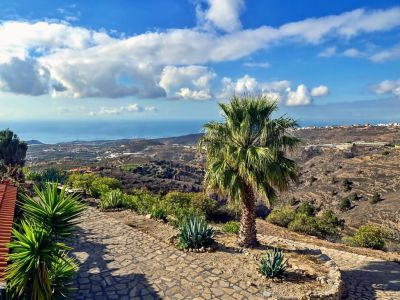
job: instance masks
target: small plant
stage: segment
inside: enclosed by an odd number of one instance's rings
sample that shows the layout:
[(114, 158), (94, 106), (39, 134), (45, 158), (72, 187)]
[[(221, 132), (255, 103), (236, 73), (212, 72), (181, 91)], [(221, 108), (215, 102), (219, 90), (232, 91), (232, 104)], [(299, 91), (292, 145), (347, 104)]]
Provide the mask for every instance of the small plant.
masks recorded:
[(347, 241), (349, 245), (359, 247), (363, 247), (382, 250), (385, 246), (385, 239), (389, 238), (389, 234), (387, 230), (380, 226), (372, 224), (367, 224), (360, 227), (353, 236), (348, 239)]
[(89, 191), (91, 196), (96, 198), (101, 196), (106, 193), (112, 190), (120, 189), (122, 187), (120, 181), (114, 178), (108, 177), (98, 177), (93, 180), (93, 181), (90, 186)]
[(358, 201), (360, 197), (359, 196), (356, 192), (352, 193), (351, 193), (349, 197), (350, 201)]
[(351, 209), (351, 202), (349, 198), (343, 198), (340, 203), (339, 207), (342, 212), (343, 212), (347, 211)]
[(352, 190), (352, 184), (353, 184), (350, 180), (346, 179), (344, 179), (342, 183), (343, 188), (345, 192), (348, 192)]
[(310, 216), (314, 216), (316, 212), (316, 207), (310, 202), (305, 202), (301, 203), (297, 210), (298, 213), (303, 214)]
[(296, 214), (295, 210), (291, 207), (289, 206), (285, 206), (285, 207), (273, 209), (266, 219), (269, 223), (283, 227), (287, 227), (291, 221), (292, 222), (294, 219)]
[(119, 190), (113, 190), (106, 193), (101, 197), (100, 204), (100, 209), (103, 211), (108, 210), (106, 209), (120, 208), (124, 207), (124, 197), (123, 193)]
[(383, 152), (382, 155), (386, 156), (390, 154), (390, 152), (386, 150), (386, 151)]
[(343, 229), (344, 224), (344, 220), (340, 220), (331, 210), (325, 210), (317, 217), (317, 221), (318, 229), (319, 231), (321, 236), (324, 237), (328, 236), (333, 237), (338, 235), (340, 229)]
[(237, 221), (230, 221), (226, 223), (222, 226), (222, 231), (227, 233), (231, 233), (238, 234), (240, 229), (240, 223)]
[(259, 270), (259, 271), (262, 275), (267, 277), (270, 278), (279, 278), (284, 276), (286, 272), (286, 266), (287, 260), (284, 259), (284, 254), (283, 256), (282, 250), (276, 248), (272, 250), (267, 252), (265, 256), (260, 259)]
[(157, 206), (153, 206), (151, 210), (150, 211), (150, 215), (152, 219), (156, 219), (166, 221), (167, 219), (167, 212), (165, 208)]
[(374, 204), (378, 203), (378, 202), (382, 201), (381, 195), (377, 192), (376, 191), (373, 195), (372, 200), (371, 198), (371, 203)]
[(198, 249), (209, 246), (213, 241), (214, 232), (212, 228), (207, 223), (204, 218), (193, 215), (187, 218), (182, 224), (179, 229), (179, 244), (181, 248), (186, 249)]
[(310, 216), (306, 214), (302, 213), (297, 213), (295, 219), (288, 225), (288, 229), (292, 231), (306, 234), (310, 235), (319, 236), (319, 234), (320, 236), (319, 229), (316, 217)]

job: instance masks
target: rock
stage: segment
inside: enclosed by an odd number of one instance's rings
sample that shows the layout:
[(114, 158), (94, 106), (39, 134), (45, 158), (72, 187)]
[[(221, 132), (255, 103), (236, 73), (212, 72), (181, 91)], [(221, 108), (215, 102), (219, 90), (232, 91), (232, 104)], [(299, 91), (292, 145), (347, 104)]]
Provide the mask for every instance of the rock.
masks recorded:
[(151, 215), (149, 214), (148, 213), (145, 217), (148, 219), (151, 219)]
[(266, 290), (264, 290), (263, 295), (266, 299), (267, 298), (271, 297), (272, 293), (270, 291)]

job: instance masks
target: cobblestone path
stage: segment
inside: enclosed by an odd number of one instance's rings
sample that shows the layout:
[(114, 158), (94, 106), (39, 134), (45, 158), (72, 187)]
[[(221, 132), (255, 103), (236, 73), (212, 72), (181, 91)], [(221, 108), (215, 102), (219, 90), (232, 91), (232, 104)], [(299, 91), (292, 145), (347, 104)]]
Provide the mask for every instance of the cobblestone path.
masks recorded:
[[(93, 208), (89, 207), (85, 213), (84, 220), (79, 226), (80, 231), (71, 245), (74, 249), (74, 254), (81, 263), (76, 282), (78, 289), (73, 298), (78, 299), (233, 299), (263, 299), (262, 292), (253, 287), (245, 286), (220, 270), (208, 267), (206, 260), (197, 260), (195, 254), (181, 252), (170, 246), (103, 213)], [(332, 258), (342, 271), (346, 286), (346, 294), (344, 299), (385, 299), (400, 300), (400, 264), (388, 262), (360, 255), (322, 247), (316, 247), (308, 244), (270, 236), (259, 236), (265, 243), (286, 243), (291, 246), (320, 250)]]
[(264, 299), (260, 291), (253, 287), (244, 289), (241, 282), (236, 281), (220, 270), (207, 267), (207, 260), (197, 260), (195, 254), (182, 252), (169, 245), (163, 243), (144, 233), (128, 226), (117, 220), (89, 207), (85, 213), (84, 220), (79, 226), (80, 230), (71, 246), (74, 247), (74, 254), (81, 263), (76, 282), (78, 289), (73, 299), (177, 299)]
[(365, 256), (329, 248), (322, 247), (318, 247), (308, 244), (270, 236), (259, 236), (259, 239), (267, 243), (276, 243), (285, 244), (302, 248), (306, 248), (319, 250), (333, 259), (342, 272), (343, 278), (345, 282), (345, 293), (342, 299), (361, 300), (379, 299), (392, 300), (400, 300), (400, 264), (381, 260)]

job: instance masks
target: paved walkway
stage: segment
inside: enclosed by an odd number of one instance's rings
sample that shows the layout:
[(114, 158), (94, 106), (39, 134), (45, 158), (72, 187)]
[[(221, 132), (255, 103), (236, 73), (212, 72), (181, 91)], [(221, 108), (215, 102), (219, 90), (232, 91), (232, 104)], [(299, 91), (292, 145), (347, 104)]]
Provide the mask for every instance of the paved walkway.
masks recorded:
[(100, 212), (93, 208), (88, 208), (84, 216), (84, 221), (79, 225), (81, 232), (76, 235), (76, 239), (71, 246), (74, 247), (74, 254), (81, 263), (76, 282), (78, 290), (73, 298), (78, 299), (185, 299), (264, 299), (257, 288), (246, 288), (239, 282), (220, 270), (209, 267), (206, 260), (197, 260), (195, 254), (178, 251), (173, 247), (161, 242), (142, 232), (125, 225), (119, 221)]
[(338, 250), (322, 247), (318, 247), (308, 244), (276, 237), (268, 236), (259, 236), (259, 239), (267, 243), (283, 243), (302, 248), (306, 248), (319, 250), (333, 259), (340, 269), (345, 283), (345, 294), (342, 299), (366, 300), (375, 299), (400, 300), (400, 264), (392, 262), (383, 261), (378, 259), (356, 254)]
[[(75, 249), (74, 253), (81, 263), (77, 278), (77, 291), (73, 299), (254, 299), (263, 299), (260, 291), (254, 288), (244, 286), (219, 270), (208, 266), (206, 261), (196, 259), (194, 254), (181, 252), (169, 245), (165, 244), (142, 232), (134, 229), (109, 216), (100, 212), (93, 208), (88, 208), (84, 217), (84, 222), (79, 225), (81, 231), (72, 245)], [(342, 271), (346, 286), (347, 295), (344, 299), (400, 299), (400, 264), (387, 262), (359, 255), (331, 249), (313, 247), (308, 244), (267, 236), (259, 236), (264, 241), (285, 243), (303, 248), (319, 249), (333, 259)]]

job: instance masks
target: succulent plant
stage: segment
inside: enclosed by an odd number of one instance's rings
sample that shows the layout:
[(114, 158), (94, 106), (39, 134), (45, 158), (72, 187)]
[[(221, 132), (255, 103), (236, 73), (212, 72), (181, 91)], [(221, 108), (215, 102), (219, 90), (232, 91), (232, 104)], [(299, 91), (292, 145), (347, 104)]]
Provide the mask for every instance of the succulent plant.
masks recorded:
[(259, 270), (259, 271), (262, 275), (267, 277), (270, 278), (277, 278), (281, 277), (285, 274), (286, 270), (286, 264), (287, 260), (284, 259), (284, 256), (281, 249), (274, 248), (274, 249), (267, 252), (265, 256), (260, 259)]
[(204, 218), (194, 215), (187, 218), (182, 224), (179, 229), (180, 233), (179, 234), (179, 244), (184, 250), (189, 248), (193, 249), (197, 249), (208, 246), (212, 243), (214, 234), (214, 230), (210, 227)]

